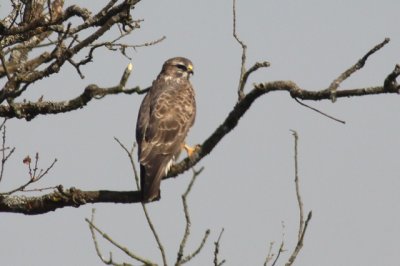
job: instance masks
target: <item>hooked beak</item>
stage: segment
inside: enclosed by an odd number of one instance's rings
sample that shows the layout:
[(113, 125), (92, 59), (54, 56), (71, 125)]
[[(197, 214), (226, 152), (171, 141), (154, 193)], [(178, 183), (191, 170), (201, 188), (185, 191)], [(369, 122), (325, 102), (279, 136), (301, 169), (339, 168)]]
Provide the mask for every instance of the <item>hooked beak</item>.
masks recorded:
[(191, 66), (190, 64), (187, 68), (188, 72), (193, 75), (194, 73), (192, 64)]

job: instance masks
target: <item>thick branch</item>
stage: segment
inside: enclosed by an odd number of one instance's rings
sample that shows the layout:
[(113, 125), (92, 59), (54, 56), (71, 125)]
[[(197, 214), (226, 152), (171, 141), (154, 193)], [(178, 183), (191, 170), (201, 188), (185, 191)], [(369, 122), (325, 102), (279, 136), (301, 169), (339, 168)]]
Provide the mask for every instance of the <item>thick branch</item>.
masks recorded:
[(9, 196), (0, 196), (0, 212), (7, 212), (20, 213), (30, 215), (34, 215), (41, 214), (56, 210), (56, 209), (66, 207), (78, 207), (90, 203), (136, 203), (141, 201), (141, 195), (140, 191), (110, 191), (106, 190), (92, 191), (82, 191), (73, 188), (65, 190), (60, 186), (57, 191), (41, 196), (34, 196), (30, 197), (13, 195)]
[[(329, 90), (310, 91), (302, 89), (295, 83), (291, 81), (275, 81), (272, 82), (256, 84), (253, 90), (248, 93), (240, 102), (238, 102), (222, 124), (214, 131), (210, 137), (206, 139), (190, 158), (188, 157), (176, 165), (172, 167), (166, 178), (174, 177), (186, 171), (195, 165), (204, 157), (210, 153), (223, 137), (236, 127), (240, 119), (246, 112), (257, 98), (267, 93), (275, 91), (288, 91), (293, 98), (298, 98), (304, 100), (312, 100), (316, 101), (321, 100), (330, 100), (331, 94)], [(374, 87), (362, 88), (337, 91), (336, 97), (338, 98), (347, 97), (392, 93), (399, 93), (399, 86), (389, 86), (387, 87), (381, 86)]]
[[(203, 143), (190, 158), (186, 158), (178, 164), (173, 166), (166, 178), (175, 177), (180, 174), (191, 168), (212, 151), (222, 138), (236, 127), (240, 119), (251, 106), (256, 99), (262, 95), (274, 91), (288, 91), (292, 97), (304, 100), (330, 100), (330, 92), (326, 90), (314, 91), (303, 90), (291, 81), (274, 81), (276, 82), (262, 83), (255, 85), (253, 90), (246, 94), (245, 98), (236, 104), (225, 120)], [(0, 197), (0, 212), (12, 212), (30, 214), (39, 214), (51, 211), (67, 206), (73, 206), (77, 207), (87, 203), (109, 202), (118, 203), (135, 203), (140, 202), (141, 196), (140, 192), (136, 191), (128, 192), (106, 191), (79, 191), (79, 198), (74, 197), (75, 192), (66, 197), (60, 197), (58, 193), (53, 193), (37, 197), (20, 197), (16, 196)], [(361, 96), (390, 93), (398, 93), (399, 87), (396, 85), (388, 88), (381, 86), (337, 91), (337, 98), (345, 97)], [(110, 88), (105, 90), (93, 85), (91, 87), (92, 93), (87, 92), (88, 96), (84, 94), (72, 101), (77, 101), (84, 100), (77, 108), (83, 107), (86, 103), (96, 96), (101, 96), (124, 92), (131, 93), (140, 91), (137, 87), (126, 91), (116, 87)], [(27, 120), (31, 111), (35, 116), (38, 113), (50, 113), (43, 111), (38, 107), (41, 103), (37, 102), (31, 107), (29, 103), (20, 105), (18, 109), (7, 106), (0, 106), (0, 115), (4, 116), (17, 117), (16, 110), (21, 110)], [(43, 108), (48, 108), (56, 113), (61, 112), (63, 108), (70, 108), (72, 104), (67, 102), (66, 107), (59, 109), (61, 105), (48, 102), (44, 102)], [(389, 77), (390, 81), (398, 73), (396, 72)]]

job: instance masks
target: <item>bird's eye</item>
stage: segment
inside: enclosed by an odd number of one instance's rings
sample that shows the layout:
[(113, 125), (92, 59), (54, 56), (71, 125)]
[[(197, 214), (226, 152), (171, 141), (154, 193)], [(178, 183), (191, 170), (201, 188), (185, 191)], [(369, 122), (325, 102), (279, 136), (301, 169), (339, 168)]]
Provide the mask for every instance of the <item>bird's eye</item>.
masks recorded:
[(181, 64), (177, 64), (176, 66), (180, 69), (184, 71), (187, 71), (187, 67), (186, 66)]

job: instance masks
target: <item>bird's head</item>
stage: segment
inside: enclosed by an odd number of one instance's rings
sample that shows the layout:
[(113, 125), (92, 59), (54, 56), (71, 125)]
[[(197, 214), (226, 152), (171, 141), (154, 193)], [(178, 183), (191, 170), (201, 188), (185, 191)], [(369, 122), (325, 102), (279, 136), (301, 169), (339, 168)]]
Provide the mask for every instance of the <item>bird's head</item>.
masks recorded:
[(188, 59), (183, 57), (175, 57), (166, 61), (163, 65), (162, 69), (161, 74), (165, 74), (178, 78), (185, 78), (189, 79), (190, 75), (194, 73), (193, 70), (193, 66), (192, 62)]

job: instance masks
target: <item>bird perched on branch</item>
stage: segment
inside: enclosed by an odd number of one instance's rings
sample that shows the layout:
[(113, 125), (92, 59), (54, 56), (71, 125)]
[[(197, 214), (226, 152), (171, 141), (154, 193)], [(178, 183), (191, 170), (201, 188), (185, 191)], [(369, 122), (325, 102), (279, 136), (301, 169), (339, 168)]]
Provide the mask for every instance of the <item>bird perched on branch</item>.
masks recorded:
[(193, 72), (193, 65), (190, 60), (182, 57), (176, 57), (168, 60), (163, 64), (162, 69), (156, 80), (153, 81), (152, 86), (144, 98), (141, 104), (138, 116), (136, 128), (136, 138), (138, 145), (138, 155), (140, 166), (141, 189), (143, 197), (143, 202), (150, 202), (160, 198), (160, 184), (162, 179), (167, 173), (170, 167), (184, 147), (190, 156), (194, 149), (185, 144), (185, 139), (190, 128), (194, 123), (196, 111), (195, 94), (189, 79)]

